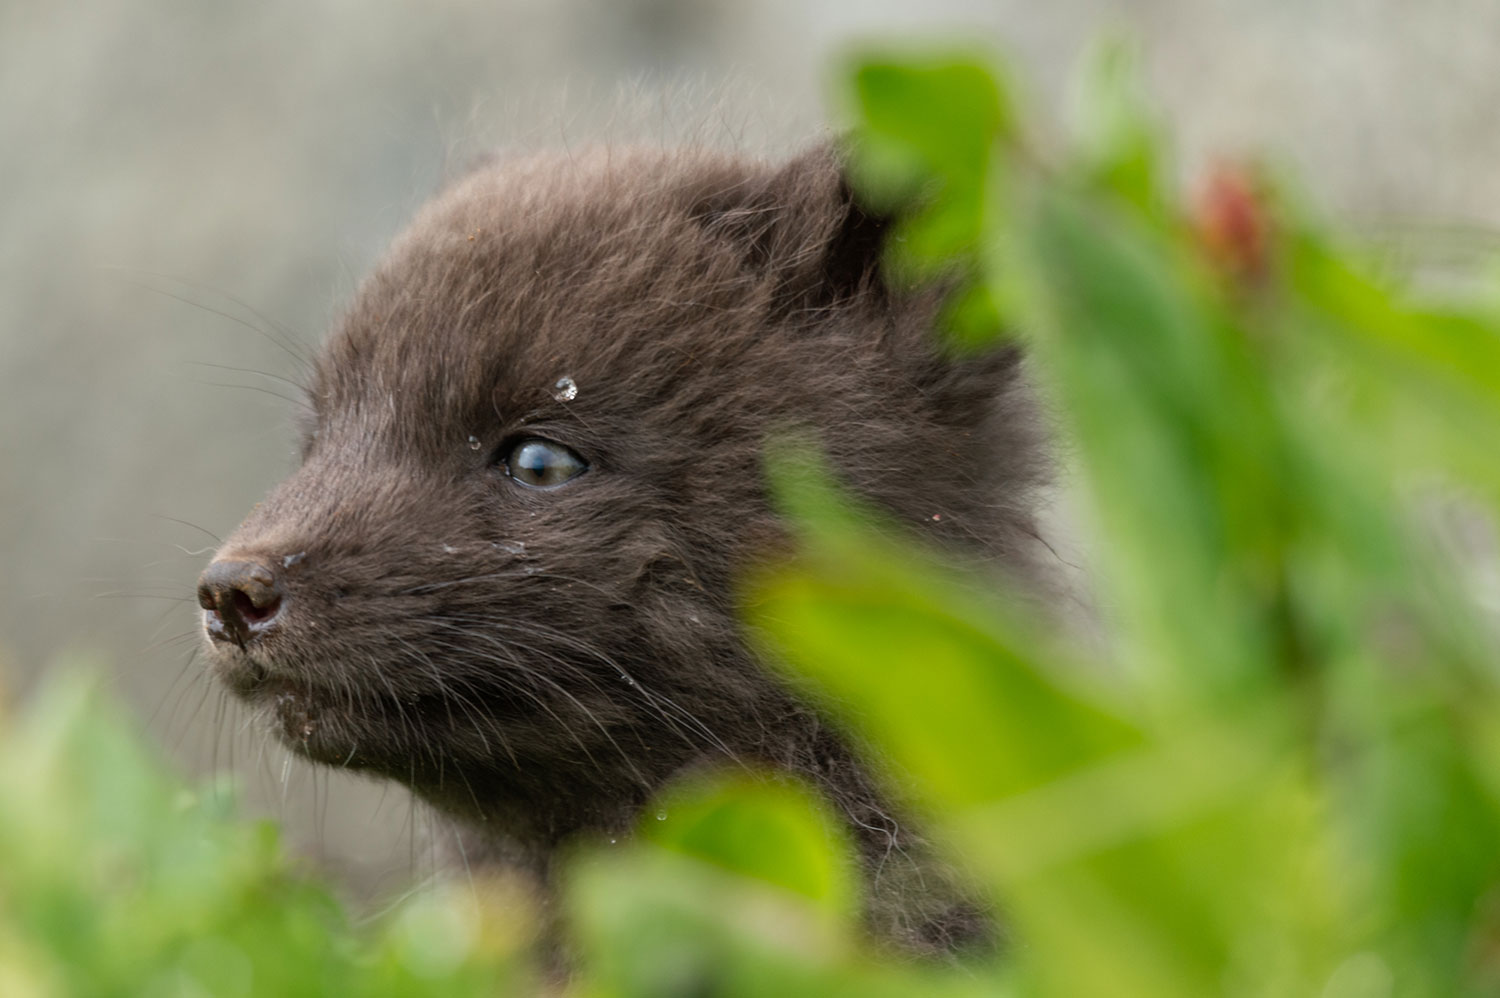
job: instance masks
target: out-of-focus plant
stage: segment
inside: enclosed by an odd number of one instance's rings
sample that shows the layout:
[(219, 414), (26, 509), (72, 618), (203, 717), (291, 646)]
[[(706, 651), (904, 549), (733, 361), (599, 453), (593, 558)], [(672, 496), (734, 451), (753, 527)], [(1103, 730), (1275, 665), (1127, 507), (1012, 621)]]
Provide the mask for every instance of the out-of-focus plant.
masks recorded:
[[(872, 747), (928, 828), (1004, 914), (1009, 945), (976, 966), (909, 963), (874, 952), (858, 933), (858, 877), (833, 810), (785, 778), (741, 772), (678, 788), (647, 811), (636, 838), (583, 852), (568, 872), (562, 953), (576, 995), (758, 995), (1463, 996), (1500, 992), (1500, 681), (1492, 622), (1478, 611), (1468, 570), (1500, 554), (1457, 550), (1433, 514), (1457, 512), (1464, 539), (1487, 538), (1500, 508), (1500, 295), (1434, 298), (1325, 234), (1263, 170), (1221, 166), (1188, 197), (1170, 179), (1162, 130), (1136, 99), (1129, 50), (1109, 47), (1091, 66), (1072, 152), (1043, 154), (984, 58), (862, 58), (848, 74), (854, 180), (872, 204), (924, 206), (897, 231), (890, 271), (897, 280), (942, 277), (960, 288), (945, 323), (951, 350), (982, 350), (1009, 336), (1023, 341), (1081, 495), (1099, 619), (1079, 641), (1067, 613), (1039, 623), (986, 581), (952, 568), (840, 494), (811, 453), (782, 447), (771, 473), (801, 540), (796, 557), (746, 583), (749, 624), (780, 663)], [(289, 871), (267, 827), (239, 825), (169, 781), (87, 688), (62, 685), (7, 734), (0, 759), (0, 994), (452, 994), (521, 992), (536, 985), (517, 965), (523, 914), (468, 885), (416, 902), (362, 937), (349, 932), (325, 893)]]
[(353, 933), (332, 896), (287, 861), (272, 825), (234, 820), (228, 792), (193, 793), (171, 777), (85, 673), (66, 670), (21, 715), (0, 719), (0, 994), (12, 998), (39, 996), (161, 996), (488, 995), (525, 980), (516, 957), (532, 931), (503, 884), (465, 884), (423, 895), (401, 907), (364, 938)]
[[(1019, 995), (1486, 995), (1500, 990), (1500, 667), (1463, 563), (1431, 527), (1434, 511), (1458, 509), (1467, 532), (1483, 532), (1500, 500), (1500, 316), (1492, 298), (1427, 300), (1401, 278), (1332, 239), (1253, 166), (1218, 167), (1190, 197), (1167, 176), (1162, 131), (1135, 97), (1130, 51), (1107, 46), (1091, 66), (1074, 152), (1044, 156), (1026, 137), (1006, 91), (982, 59), (865, 58), (852, 68), (850, 88), (856, 180), (874, 203), (926, 205), (897, 232), (892, 273), (946, 277), (964, 287), (947, 322), (952, 350), (984, 349), (1003, 337), (1019, 337), (1055, 416), (1085, 505), (1103, 639), (1027, 624), (1005, 600), (852, 511), (805, 454), (773, 468), (787, 508), (801, 526), (801, 555), (751, 586), (749, 617), (797, 680), (841, 707), (850, 726), (888, 757), (892, 774), (971, 875), (989, 887), (1009, 922), (1012, 946), (987, 968), (962, 973), (907, 969), (871, 980), (916, 994), (973, 987)], [(714, 904), (693, 925), (759, 941), (750, 977), (728, 971), (727, 950), (688, 947), (704, 959), (691, 990), (656, 991), (646, 978), (603, 962), (594, 968), (605, 993), (789, 993), (770, 969), (796, 966), (810, 974), (806, 932), (769, 951), (773, 937)], [(620, 944), (624, 934), (607, 930), (604, 900), (645, 882), (632, 865), (583, 878), (582, 908), (600, 952)], [(805, 994), (872, 988), (866, 965), (817, 946), (828, 980), (803, 975)], [(651, 924), (651, 904), (616, 906), (608, 925)], [(629, 944), (637, 966), (653, 965), (645, 941)], [(695, 869), (713, 866), (716, 846), (698, 849)]]

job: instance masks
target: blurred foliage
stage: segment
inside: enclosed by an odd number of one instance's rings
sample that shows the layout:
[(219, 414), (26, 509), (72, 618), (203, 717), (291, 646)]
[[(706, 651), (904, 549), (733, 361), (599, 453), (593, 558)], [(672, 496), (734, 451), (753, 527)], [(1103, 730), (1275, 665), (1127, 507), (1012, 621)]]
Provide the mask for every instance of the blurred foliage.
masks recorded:
[[(1162, 129), (1138, 100), (1129, 49), (1103, 45), (1089, 68), (1072, 152), (1043, 154), (983, 57), (865, 57), (848, 74), (855, 181), (873, 204), (922, 203), (898, 231), (891, 271), (903, 280), (943, 275), (963, 289), (946, 321), (952, 350), (984, 350), (1006, 335), (1023, 340), (1080, 487), (1096, 577), (1097, 626), (1038, 621), (989, 583), (960, 571), (840, 495), (805, 451), (781, 450), (772, 475), (801, 537), (798, 556), (748, 584), (749, 621), (774, 657), (881, 753), (937, 838), (1004, 909), (1014, 944), (991, 964), (958, 967), (904, 962), (876, 952), (858, 935), (858, 878), (839, 823), (816, 797), (783, 777), (740, 773), (676, 788), (646, 813), (634, 840), (584, 852), (568, 875), (565, 914), (577, 995), (1181, 995), (1462, 996), (1500, 991), (1500, 699), (1493, 622), (1477, 609), (1475, 573), (1496, 563), (1493, 527), (1500, 498), (1500, 295), (1431, 297), (1328, 235), (1264, 169), (1221, 165), (1187, 197), (1170, 176)], [(288, 867), (269, 828), (232, 821), (222, 803), (178, 788), (85, 684), (63, 683), (6, 728), (0, 781), (0, 994), (452, 994), (525, 992), (526, 909), (513, 893), (468, 884), (414, 900), (364, 933), (352, 933), (328, 896)]]
[[(1500, 417), (1500, 316), (1492, 290), (1434, 297), (1328, 234), (1266, 168), (1223, 163), (1186, 194), (1171, 175), (1163, 129), (1141, 102), (1130, 49), (1104, 44), (1087, 67), (1071, 151), (1048, 151), (1026, 133), (1001, 76), (973, 57), (865, 57), (849, 73), (855, 181), (874, 205), (921, 204), (897, 229), (891, 273), (904, 280), (941, 276), (962, 288), (946, 324), (952, 350), (973, 351), (1018, 336), (1054, 415), (1083, 501), (1096, 585), (1097, 627), (1061, 611), (1050, 626), (1030, 619), (993, 586), (915, 548), (907, 533), (841, 498), (808, 455), (790, 450), (773, 466), (785, 507), (802, 529), (799, 557), (753, 582), (750, 617), (774, 655), (882, 753), (942, 841), (1004, 908), (1016, 944), (991, 968), (900, 970), (915, 995), (968, 986), (1021, 995), (1478, 995), (1500, 990), (1500, 706), (1493, 625), (1476, 606), (1476, 573), (1493, 567)], [(772, 993), (780, 984), (727, 977), (718, 993)], [(610, 993), (652, 994), (634, 978), (608, 977)]]
[(524, 981), (514, 958), (532, 932), (504, 883), (446, 888), (408, 901), (358, 944), (333, 897), (288, 863), (271, 824), (235, 821), (227, 792), (192, 793), (170, 777), (86, 673), (65, 669), (22, 715), (0, 721), (0, 996), (33, 996), (492, 995), (498, 983)]

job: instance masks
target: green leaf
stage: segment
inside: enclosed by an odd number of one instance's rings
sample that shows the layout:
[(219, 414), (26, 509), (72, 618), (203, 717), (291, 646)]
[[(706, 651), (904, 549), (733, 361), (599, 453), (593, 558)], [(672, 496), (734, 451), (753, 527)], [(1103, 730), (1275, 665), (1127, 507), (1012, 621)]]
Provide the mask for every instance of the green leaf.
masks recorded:
[(750, 617), (776, 656), (815, 681), (829, 706), (877, 740), (930, 805), (947, 808), (992, 800), (1036, 785), (1139, 741), (1138, 734), (1098, 696), (1042, 666), (1020, 633), (1005, 626), (1013, 614), (974, 585), (943, 575), (910, 546), (859, 525), (803, 452), (792, 449), (772, 469), (784, 502), (809, 524), (800, 560), (762, 576), (749, 588)]
[(1074, 120), (1081, 174), (1150, 217), (1161, 217), (1166, 210), (1162, 158), (1163, 132), (1149, 110), (1142, 90), (1139, 49), (1122, 39), (1107, 39), (1096, 43), (1088, 54), (1075, 90)]
[(942, 322), (951, 345), (966, 350), (991, 344), (1004, 331), (1002, 306), (986, 283), (974, 279), (983, 267), (992, 212), (1000, 210), (1004, 185), (997, 146), (1014, 138), (1016, 125), (1007, 94), (987, 59), (967, 53), (948, 53), (917, 61), (869, 55), (857, 60), (849, 75), (851, 83), (845, 101), (851, 107), (850, 176), (861, 197), (877, 210), (897, 213), (898, 225), (887, 254), (888, 272), (897, 280), (919, 281), (939, 276), (964, 286), (949, 302)]
[(642, 836), (664, 848), (688, 855), (744, 877), (759, 879), (811, 900), (834, 915), (848, 916), (855, 910), (852, 859), (841, 829), (827, 813), (827, 806), (804, 789), (784, 778), (767, 775), (759, 778), (743, 775), (721, 777), (712, 782), (692, 781), (659, 798), (654, 808), (647, 808), (641, 827)]

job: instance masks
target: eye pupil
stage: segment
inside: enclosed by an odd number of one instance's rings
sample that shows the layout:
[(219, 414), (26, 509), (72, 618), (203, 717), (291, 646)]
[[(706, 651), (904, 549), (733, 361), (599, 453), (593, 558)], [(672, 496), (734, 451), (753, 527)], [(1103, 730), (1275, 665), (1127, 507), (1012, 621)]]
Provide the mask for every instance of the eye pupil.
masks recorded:
[(563, 484), (587, 470), (587, 466), (579, 456), (567, 447), (547, 440), (533, 438), (519, 442), (511, 452), (506, 462), (508, 472), (512, 478), (521, 484), (535, 488), (548, 488)]

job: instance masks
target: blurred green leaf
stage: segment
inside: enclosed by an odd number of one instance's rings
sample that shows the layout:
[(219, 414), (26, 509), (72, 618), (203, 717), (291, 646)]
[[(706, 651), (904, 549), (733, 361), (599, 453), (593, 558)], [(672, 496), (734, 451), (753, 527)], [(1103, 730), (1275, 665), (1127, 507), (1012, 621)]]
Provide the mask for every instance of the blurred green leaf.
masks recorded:
[(1099, 535), (1107, 538), (1103, 562), (1127, 661), (1164, 696), (1194, 695), (1195, 689), (1233, 697), (1266, 681), (1274, 652), (1261, 622), (1279, 583), (1280, 559), (1290, 525), (1283, 485), (1293, 473), (1250, 336), (1212, 305), (1204, 274), (1164, 233), (1147, 230), (1139, 220), (1060, 186), (1037, 193), (1013, 235), (1028, 339), (1064, 411), (1090, 493)]
[(840, 827), (826, 813), (826, 805), (795, 784), (767, 777), (729, 776), (712, 783), (693, 781), (658, 799), (655, 809), (648, 809), (642, 821), (642, 836), (660, 846), (694, 857), (744, 877), (755, 878), (805, 897), (835, 916), (849, 917), (856, 911), (849, 846)]
[(1142, 88), (1139, 48), (1123, 39), (1107, 39), (1094, 44), (1085, 59), (1075, 91), (1074, 113), (1078, 163), (1081, 175), (1108, 190), (1150, 217), (1162, 216), (1168, 207), (1164, 197), (1165, 178), (1161, 177), (1164, 135), (1149, 109)]
[(1003, 332), (1003, 308), (988, 284), (973, 279), (975, 259), (987, 249), (986, 232), (999, 205), (993, 191), (1004, 187), (998, 144), (1013, 138), (1015, 125), (1008, 94), (986, 57), (951, 53), (921, 60), (865, 58), (851, 70), (848, 99), (860, 121), (850, 146), (849, 171), (865, 202), (878, 211), (893, 213), (900, 219), (887, 253), (890, 272), (913, 281), (940, 276), (964, 285), (948, 302), (943, 323), (952, 344), (971, 350), (994, 341)]
[(76, 668), (60, 668), (27, 710), (7, 726), (0, 748), (0, 939), (0, 994), (163, 995), (491, 994), (500, 985), (526, 936), (519, 932), (492, 937), (489, 948), (468, 945), (452, 959), (438, 962), (427, 947), (419, 963), (387, 957), (420, 920), (435, 919), (451, 942), (454, 919), (476, 919), (453, 899), (435, 908), (426, 898), (402, 910), (395, 935), (357, 938), (328, 893), (289, 864), (270, 824), (236, 821), (228, 799), (191, 793), (178, 783), (104, 697), (98, 681)]
[(966, 583), (942, 573), (904, 539), (871, 531), (848, 511), (805, 451), (791, 449), (772, 470), (784, 503), (807, 525), (799, 561), (762, 577), (748, 592), (751, 620), (770, 641), (775, 655), (816, 680), (840, 708), (859, 722), (937, 807), (964, 806), (1023, 790), (1138, 742), (1140, 736), (1101, 697), (1048, 673), (1004, 624), (1004, 609), (971, 579)]
[(853, 102), (861, 120), (853, 168), (863, 189), (877, 206), (890, 210), (906, 207), (910, 199), (937, 183), (936, 207), (931, 209), (923, 224), (949, 233), (947, 238), (932, 235), (929, 250), (949, 255), (974, 247), (986, 220), (979, 201), (997, 138), (1010, 134), (1014, 122), (1007, 97), (984, 58), (942, 55), (927, 60), (866, 58), (851, 71)]
[(591, 856), (574, 867), (569, 894), (575, 938), (587, 957), (577, 989), (580, 994), (661, 998), (707, 995), (806, 998), (922, 995), (947, 998), (1008, 995), (1010, 989), (961, 970), (877, 959), (854, 949), (848, 926), (838, 930), (809, 899), (756, 879), (737, 878), (716, 863), (702, 861), (677, 851), (643, 843)]
[[(972, 585), (939, 573), (926, 557), (842, 509), (830, 488), (794, 449), (778, 474), (786, 503), (809, 528), (797, 562), (770, 573), (752, 593), (752, 618), (780, 657), (816, 683), (830, 705), (896, 762), (898, 786), (911, 792), (946, 841), (993, 884), (1034, 960), (1026, 964), (1046, 993), (1201, 994), (1232, 962), (1241, 939), (1265, 925), (1258, 905), (1281, 883), (1311, 876), (1320, 891), (1330, 887), (1306, 870), (1307, 849), (1277, 836), (1307, 793), (1291, 768), (1296, 756), (1284, 724), (1254, 712), (1224, 719), (1225, 727), (1177, 725), (1154, 733), (1150, 717), (1130, 718), (1144, 705), (1122, 703), (1036, 655), (1059, 650), (1017, 626), (1015, 613)], [(1328, 912), (1306, 905), (1268, 942), (1297, 962), (1314, 960)], [(1262, 862), (1236, 867), (1258, 853)]]

